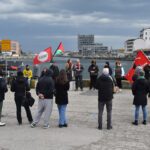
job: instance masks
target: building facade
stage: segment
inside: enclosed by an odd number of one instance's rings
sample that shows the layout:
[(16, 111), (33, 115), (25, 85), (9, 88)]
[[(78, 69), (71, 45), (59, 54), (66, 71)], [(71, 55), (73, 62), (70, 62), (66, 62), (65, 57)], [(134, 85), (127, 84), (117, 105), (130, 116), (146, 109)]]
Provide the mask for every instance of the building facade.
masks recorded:
[(78, 47), (79, 55), (86, 56), (96, 56), (96, 55), (98, 56), (108, 51), (108, 47), (107, 46), (103, 46), (103, 44), (101, 43), (95, 43), (94, 40), (94, 35), (90, 34), (92, 35), (78, 35)]
[(133, 53), (141, 49), (144, 50), (150, 49), (150, 28), (146, 28), (148, 29), (142, 29), (140, 32), (140, 37), (138, 38), (132, 39), (128, 39), (130, 40), (125, 41), (125, 52), (128, 53)]

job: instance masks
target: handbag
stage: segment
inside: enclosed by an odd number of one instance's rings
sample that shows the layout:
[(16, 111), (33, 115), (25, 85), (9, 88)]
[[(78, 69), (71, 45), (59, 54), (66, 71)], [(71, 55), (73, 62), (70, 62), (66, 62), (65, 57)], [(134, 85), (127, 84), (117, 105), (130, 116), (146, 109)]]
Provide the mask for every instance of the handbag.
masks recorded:
[(22, 106), (28, 106), (32, 107), (35, 101), (36, 100), (32, 97), (30, 92), (25, 92), (25, 95), (22, 100)]
[(34, 105), (35, 99), (32, 97), (30, 92), (26, 92), (26, 96), (28, 105), (31, 107)]

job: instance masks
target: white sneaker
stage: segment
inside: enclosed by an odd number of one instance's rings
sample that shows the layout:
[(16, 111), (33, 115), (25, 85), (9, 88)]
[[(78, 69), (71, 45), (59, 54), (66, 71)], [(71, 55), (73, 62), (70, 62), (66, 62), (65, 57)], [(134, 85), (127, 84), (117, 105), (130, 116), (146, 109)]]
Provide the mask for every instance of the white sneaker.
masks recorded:
[(6, 124), (2, 122), (0, 122), (0, 126), (5, 126)]
[(119, 89), (119, 92), (122, 92), (122, 89)]

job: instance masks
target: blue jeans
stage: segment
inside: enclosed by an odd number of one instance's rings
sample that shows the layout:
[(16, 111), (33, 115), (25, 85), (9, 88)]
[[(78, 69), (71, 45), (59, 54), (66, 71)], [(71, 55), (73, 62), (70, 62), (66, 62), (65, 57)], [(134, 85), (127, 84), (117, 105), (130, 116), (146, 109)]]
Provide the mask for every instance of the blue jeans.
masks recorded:
[(29, 79), (27, 81), (30, 88), (30, 85), (31, 79)]
[(66, 117), (66, 109), (67, 105), (57, 105), (59, 112), (59, 125), (62, 125), (67, 124)]
[[(137, 120), (138, 122), (139, 114), (140, 106), (138, 105), (134, 106), (136, 107), (135, 114), (135, 120)], [(147, 115), (146, 106), (142, 106), (143, 116), (143, 120), (147, 120)]]

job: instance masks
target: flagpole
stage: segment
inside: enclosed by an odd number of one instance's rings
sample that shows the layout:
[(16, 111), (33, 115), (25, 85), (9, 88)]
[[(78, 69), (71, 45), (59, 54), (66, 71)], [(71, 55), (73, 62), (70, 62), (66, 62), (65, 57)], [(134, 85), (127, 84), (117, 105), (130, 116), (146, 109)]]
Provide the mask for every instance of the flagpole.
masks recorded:
[(57, 48), (54, 53), (50, 62), (51, 64), (52, 62), (54, 57), (57, 51), (57, 50), (62, 42), (60, 42), (59, 46)]

